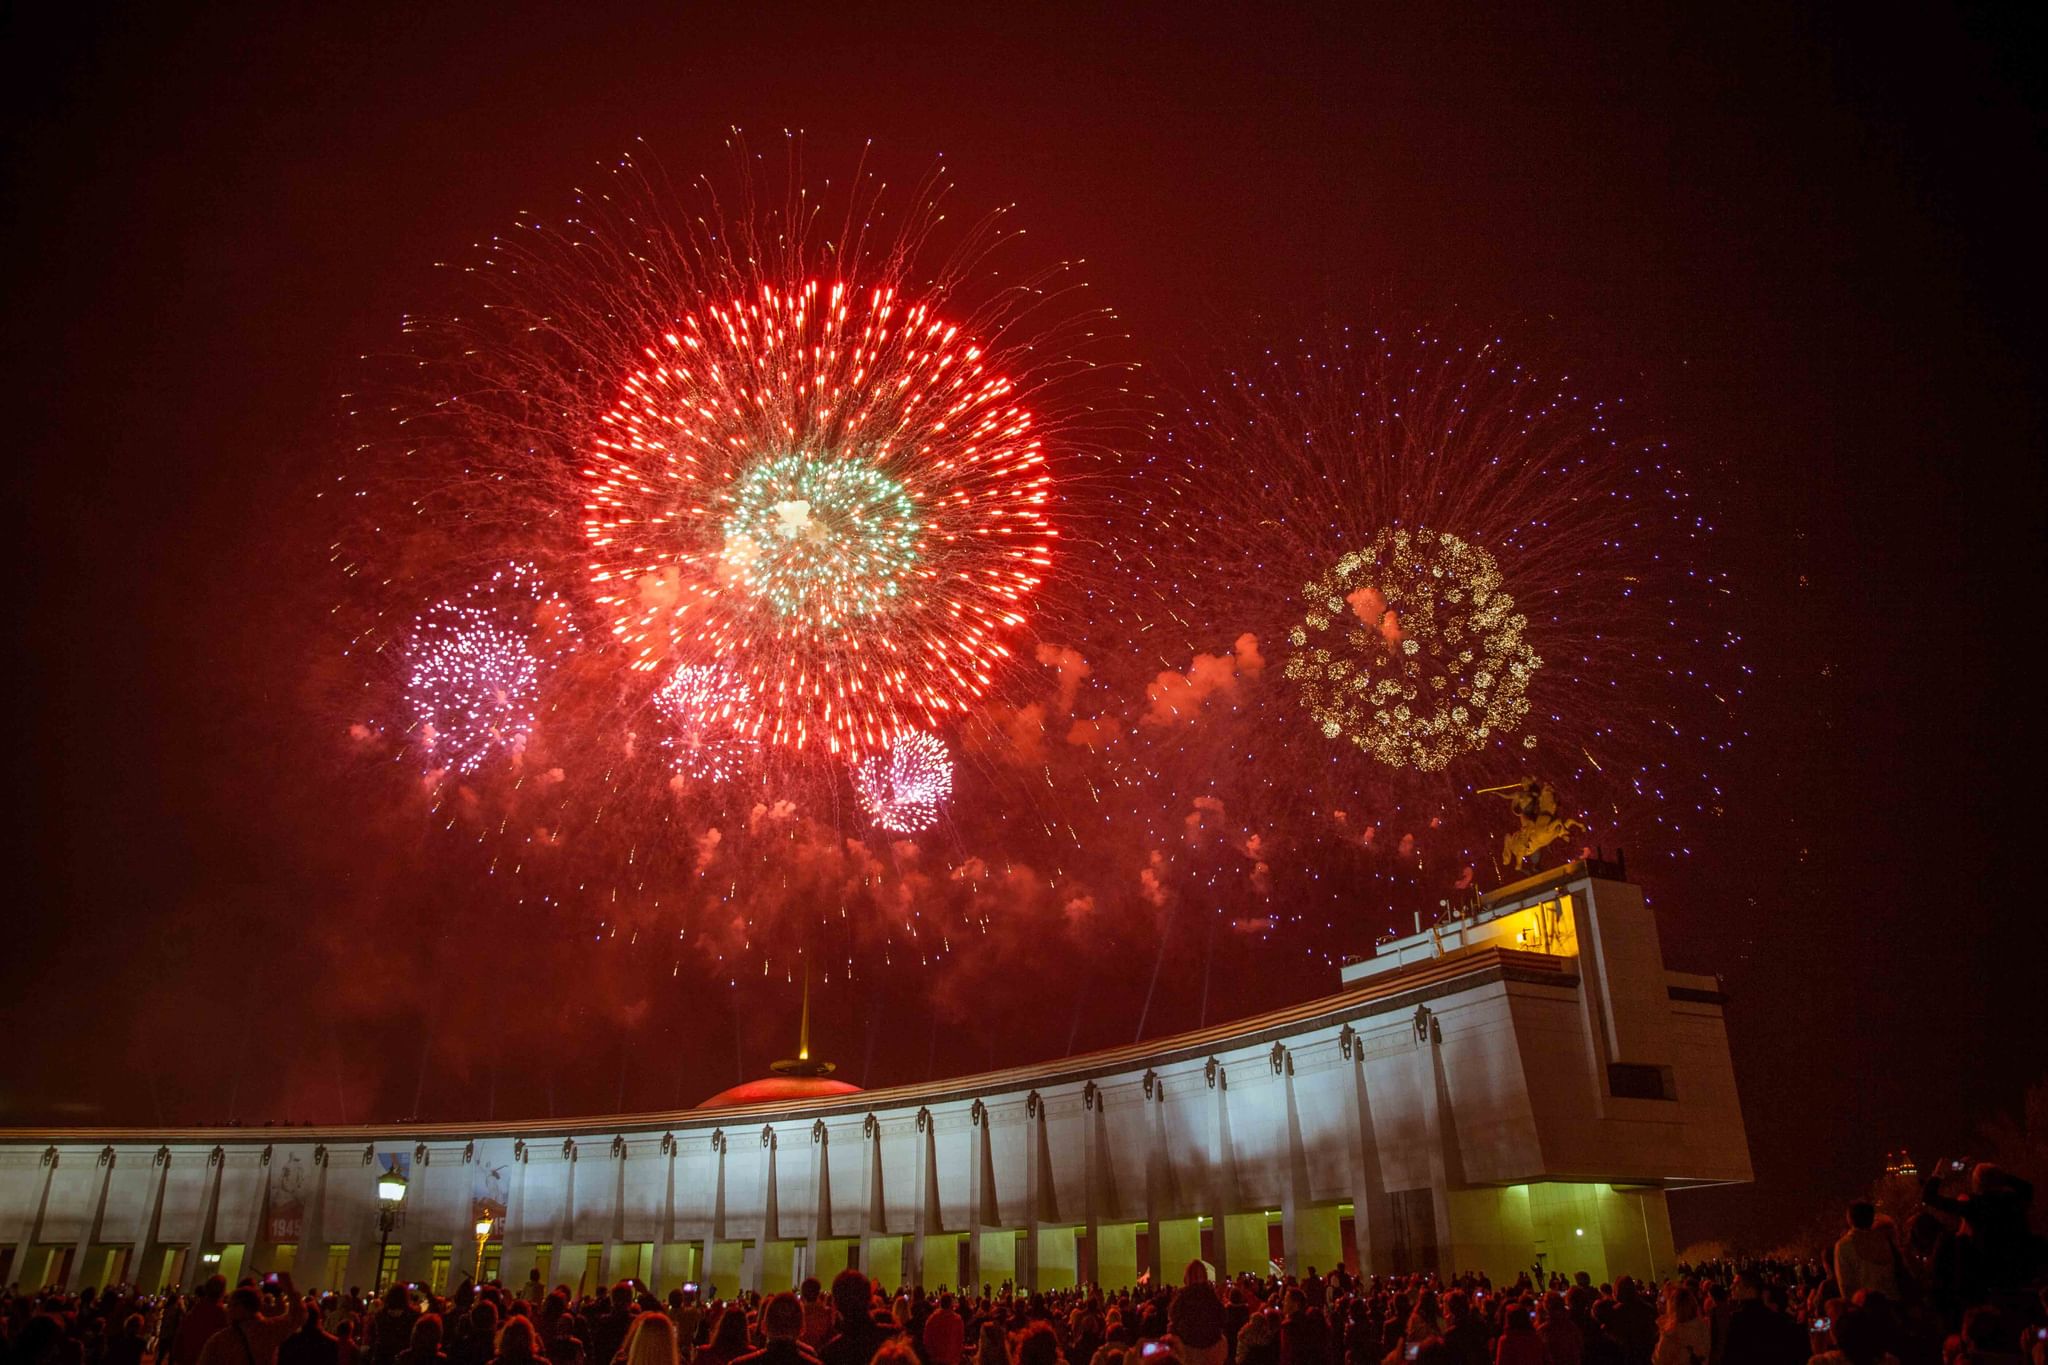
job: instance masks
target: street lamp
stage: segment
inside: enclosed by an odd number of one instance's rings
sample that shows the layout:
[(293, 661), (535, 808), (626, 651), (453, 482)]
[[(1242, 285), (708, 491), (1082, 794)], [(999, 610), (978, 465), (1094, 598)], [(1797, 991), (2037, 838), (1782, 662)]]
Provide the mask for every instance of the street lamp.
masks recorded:
[(476, 1268), (473, 1283), (482, 1285), (482, 1263), (486, 1244), (496, 1225), (495, 1219), (488, 1213), (477, 1219), (474, 1228), (477, 1243)]
[(379, 1221), (380, 1247), (376, 1278), (376, 1288), (379, 1293), (383, 1287), (382, 1277), (390, 1235), (398, 1220), (407, 1188), (407, 1179), (393, 1166), (378, 1177), (377, 1192), (380, 1203)]

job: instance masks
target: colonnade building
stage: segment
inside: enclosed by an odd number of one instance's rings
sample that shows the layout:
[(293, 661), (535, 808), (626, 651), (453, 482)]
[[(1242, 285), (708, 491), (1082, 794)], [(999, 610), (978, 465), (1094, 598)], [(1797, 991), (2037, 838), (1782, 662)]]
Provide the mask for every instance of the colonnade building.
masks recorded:
[[(685, 1283), (770, 1291), (854, 1265), (892, 1285), (1120, 1286), (1171, 1279), (1198, 1257), (1221, 1275), (1319, 1269), (1485, 1271), (1498, 1278), (1528, 1267), (1659, 1277), (1674, 1266), (1667, 1192), (1751, 1177), (1717, 979), (1667, 970), (1651, 911), (1617, 868), (1588, 860), (1501, 889), (1469, 916), (1383, 944), (1373, 957), (1343, 966), (1339, 992), (1247, 1019), (1125, 1047), (933, 1083), (863, 1091), (819, 1076), (784, 1076), (734, 1089), (691, 1111), (542, 1122), (302, 1128), (0, 1130), (0, 1283), (190, 1285), (207, 1273), (289, 1268), (302, 1286), (367, 1288), (397, 1276), (447, 1288), (475, 1272), (586, 1288), (634, 1276), (662, 1292)], [(384, 1246), (378, 1185), (395, 1173), (406, 1181)]]

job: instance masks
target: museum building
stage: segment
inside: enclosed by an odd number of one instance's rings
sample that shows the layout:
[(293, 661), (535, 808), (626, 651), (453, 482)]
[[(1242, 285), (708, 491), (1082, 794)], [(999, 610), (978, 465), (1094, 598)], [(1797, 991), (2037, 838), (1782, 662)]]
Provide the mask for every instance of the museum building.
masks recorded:
[(1373, 957), (1343, 966), (1339, 992), (1231, 1023), (1090, 1054), (917, 1085), (861, 1091), (806, 1065), (726, 1091), (690, 1111), (529, 1122), (302, 1128), (0, 1130), (0, 1285), (191, 1284), (208, 1273), (287, 1268), (303, 1287), (370, 1287), (400, 1277), (447, 1290), (475, 1273), (589, 1288), (632, 1276), (654, 1286), (773, 1290), (856, 1265), (891, 1285), (1119, 1286), (1173, 1279), (1195, 1258), (1222, 1275), (1324, 1269), (1484, 1271), (1500, 1279), (1527, 1267), (1660, 1277), (1675, 1264), (1666, 1200), (1671, 1189), (1751, 1179), (1718, 979), (1668, 970), (1651, 910), (1620, 868), (1588, 859), (1501, 888), (1463, 915), (1382, 944)]

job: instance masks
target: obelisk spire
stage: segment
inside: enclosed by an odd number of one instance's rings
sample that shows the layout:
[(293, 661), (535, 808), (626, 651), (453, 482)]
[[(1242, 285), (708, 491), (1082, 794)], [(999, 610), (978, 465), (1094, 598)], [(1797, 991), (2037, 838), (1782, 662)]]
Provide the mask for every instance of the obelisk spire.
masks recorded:
[(803, 974), (799, 1045), (797, 1060), (806, 1062), (809, 1060), (809, 983), (810, 975), (808, 959), (806, 954)]
[(815, 1061), (811, 1059), (809, 1043), (809, 960), (805, 954), (800, 1021), (799, 1044), (796, 1057), (775, 1062), (771, 1067), (772, 1071), (780, 1075), (814, 1076), (828, 1075), (835, 1070), (835, 1064), (825, 1061)]

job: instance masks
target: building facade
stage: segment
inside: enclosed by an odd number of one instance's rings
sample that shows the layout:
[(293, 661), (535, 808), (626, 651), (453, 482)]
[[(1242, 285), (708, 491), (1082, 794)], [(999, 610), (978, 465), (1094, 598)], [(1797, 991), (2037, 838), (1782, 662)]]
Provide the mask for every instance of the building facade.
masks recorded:
[[(1665, 1199), (1671, 1189), (1751, 1178), (1717, 980), (1667, 970), (1650, 910), (1616, 867), (1578, 862), (1493, 893), (1470, 916), (1396, 940), (1343, 969), (1339, 993), (1252, 1018), (1126, 1047), (941, 1082), (874, 1090), (774, 1085), (767, 1099), (678, 1112), (543, 1122), (306, 1129), (0, 1130), (0, 1284), (189, 1284), (206, 1274), (288, 1267), (304, 1287), (371, 1286), (398, 1276), (447, 1288), (473, 1272), (588, 1287), (632, 1276), (663, 1290), (682, 1284), (771, 1290), (855, 1264), (889, 1283), (1121, 1286), (1168, 1276), (1198, 1257), (1220, 1274), (1320, 1268), (1484, 1270), (1498, 1278), (1529, 1267), (1657, 1277), (1675, 1261)], [(387, 1236), (380, 1229), (379, 1177), (406, 1181)]]

